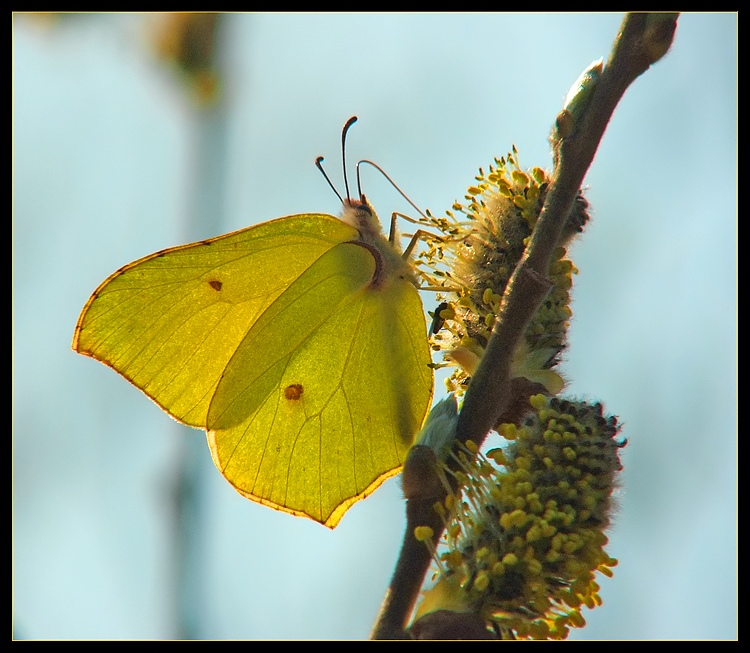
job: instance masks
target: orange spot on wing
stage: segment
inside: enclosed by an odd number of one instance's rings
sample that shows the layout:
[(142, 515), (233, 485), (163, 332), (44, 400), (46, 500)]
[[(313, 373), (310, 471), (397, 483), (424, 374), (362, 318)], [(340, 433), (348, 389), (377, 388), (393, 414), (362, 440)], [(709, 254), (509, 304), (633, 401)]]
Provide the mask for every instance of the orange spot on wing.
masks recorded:
[(304, 391), (304, 387), (300, 384), (292, 384), (285, 388), (284, 393), (285, 398), (290, 401), (298, 401), (302, 396)]

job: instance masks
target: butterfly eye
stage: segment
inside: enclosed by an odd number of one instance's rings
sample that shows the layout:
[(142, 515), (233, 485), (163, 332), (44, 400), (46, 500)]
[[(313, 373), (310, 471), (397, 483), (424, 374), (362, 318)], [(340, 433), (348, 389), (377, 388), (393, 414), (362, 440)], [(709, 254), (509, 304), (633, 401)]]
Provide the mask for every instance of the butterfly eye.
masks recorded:
[(373, 212), (366, 199), (362, 194), (360, 202), (356, 204), (355, 209), (366, 212), (369, 216), (373, 216)]

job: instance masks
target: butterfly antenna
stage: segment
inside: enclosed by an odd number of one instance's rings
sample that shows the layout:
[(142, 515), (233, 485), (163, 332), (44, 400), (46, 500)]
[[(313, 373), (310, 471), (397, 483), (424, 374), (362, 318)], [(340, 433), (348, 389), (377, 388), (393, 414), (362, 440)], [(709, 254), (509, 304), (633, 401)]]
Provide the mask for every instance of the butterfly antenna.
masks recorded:
[(324, 159), (323, 155), (316, 158), (315, 163), (318, 168), (333, 191), (340, 200), (343, 205), (344, 201), (340, 194), (335, 187), (328, 176), (323, 168), (322, 163)]
[(342, 158), (343, 174), (347, 199), (351, 198), (349, 190), (346, 163), (345, 156), (346, 158), (346, 136), (351, 126), (358, 120), (357, 116), (351, 116), (345, 124), (342, 131)]
[(369, 160), (362, 160), (357, 163), (356, 171), (358, 190), (361, 196), (360, 165), (363, 164), (369, 164), (381, 173), (387, 180), (401, 195), (418, 213), (421, 216), (426, 219), (428, 218), (424, 213), (401, 189), (379, 165)]

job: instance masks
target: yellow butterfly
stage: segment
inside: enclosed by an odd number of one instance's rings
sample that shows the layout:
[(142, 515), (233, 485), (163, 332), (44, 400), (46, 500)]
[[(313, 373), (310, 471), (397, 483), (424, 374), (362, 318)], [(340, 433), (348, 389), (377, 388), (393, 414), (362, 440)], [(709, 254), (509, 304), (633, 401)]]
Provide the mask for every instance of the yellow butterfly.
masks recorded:
[(375, 212), (363, 194), (358, 201), (346, 198), (341, 219), (316, 212), (281, 218), (212, 239), (161, 251), (121, 267), (94, 291), (77, 321), (72, 349), (103, 362), (134, 384), (179, 422), (206, 430), (214, 463), (225, 477), (244, 497), (296, 515), (304, 515), (333, 528), (349, 507), (398, 472), (430, 406), (433, 386), (425, 318), (412, 266), (383, 234)]

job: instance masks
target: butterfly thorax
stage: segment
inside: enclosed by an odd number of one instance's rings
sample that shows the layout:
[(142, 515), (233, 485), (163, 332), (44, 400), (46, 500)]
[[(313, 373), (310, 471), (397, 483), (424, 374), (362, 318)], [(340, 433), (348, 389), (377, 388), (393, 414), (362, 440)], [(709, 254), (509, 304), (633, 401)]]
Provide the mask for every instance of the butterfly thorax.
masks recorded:
[(418, 287), (418, 283), (409, 263), (403, 257), (397, 237), (392, 243), (383, 233), (380, 221), (372, 206), (363, 194), (360, 200), (349, 199), (345, 200), (341, 218), (345, 222), (356, 228), (359, 233), (359, 238), (355, 242), (371, 251), (376, 261), (376, 270), (371, 287), (382, 287), (395, 278), (406, 279)]

